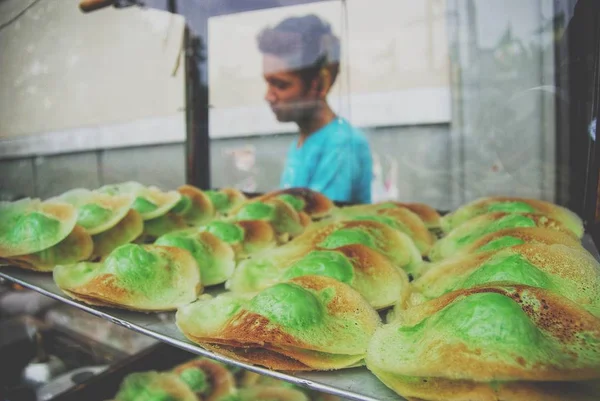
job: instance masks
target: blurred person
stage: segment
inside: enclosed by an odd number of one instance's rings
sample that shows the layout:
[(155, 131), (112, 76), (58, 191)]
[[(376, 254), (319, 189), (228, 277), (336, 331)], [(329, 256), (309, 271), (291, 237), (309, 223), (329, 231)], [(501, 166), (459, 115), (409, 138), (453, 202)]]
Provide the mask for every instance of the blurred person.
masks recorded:
[(267, 87), (265, 98), (279, 122), (294, 122), (299, 128), (299, 136), (290, 145), (281, 179), (281, 187), (306, 187), (320, 192), (336, 201), (358, 203), (371, 203), (372, 159), (369, 144), (364, 134), (345, 119), (337, 116), (328, 103), (327, 96), (337, 77), (340, 67), (340, 40), (333, 33), (330, 25), (315, 15), (308, 16), (287, 18), (274, 27), (268, 27), (261, 31), (257, 39), (259, 49), (263, 56), (263, 72)]

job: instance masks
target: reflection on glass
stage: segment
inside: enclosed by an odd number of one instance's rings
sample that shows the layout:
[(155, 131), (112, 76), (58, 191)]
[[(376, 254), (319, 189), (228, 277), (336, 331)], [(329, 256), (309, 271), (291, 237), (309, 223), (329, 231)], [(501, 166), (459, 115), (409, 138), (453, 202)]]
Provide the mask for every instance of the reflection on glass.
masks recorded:
[(371, 198), (372, 161), (368, 142), (363, 134), (346, 120), (336, 115), (328, 103), (327, 97), (340, 69), (340, 39), (333, 33), (330, 25), (313, 14), (304, 16), (287, 18), (274, 27), (266, 27), (258, 36), (258, 46), (263, 56), (263, 72), (267, 87), (265, 98), (278, 121), (296, 123), (300, 135), (290, 144), (281, 181), (281, 187), (307, 187), (318, 191), (337, 201), (369, 203)]

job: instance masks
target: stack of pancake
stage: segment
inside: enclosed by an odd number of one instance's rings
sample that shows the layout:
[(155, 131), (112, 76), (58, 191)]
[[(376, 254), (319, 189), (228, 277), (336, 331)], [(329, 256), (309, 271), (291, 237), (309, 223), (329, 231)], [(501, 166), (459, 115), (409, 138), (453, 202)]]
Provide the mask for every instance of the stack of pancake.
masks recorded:
[(113, 401), (149, 401), (158, 400), (181, 401), (339, 401), (338, 397), (314, 392), (271, 378), (234, 367), (227, 367), (219, 362), (203, 358), (198, 358), (179, 365), (168, 371), (163, 372), (153, 371), (130, 373), (123, 381)]
[[(307, 189), (296, 188), (272, 192), (249, 200), (236, 190), (202, 191), (189, 185), (169, 192), (131, 182), (103, 187), (95, 191), (77, 189), (46, 201), (29, 199), (0, 205), (0, 262), (41, 271), (54, 271), (55, 282), (67, 295), (87, 303), (150, 312), (177, 309), (176, 324), (188, 338), (206, 348), (242, 361), (282, 370), (330, 370), (365, 365), (390, 388), (413, 400), (546, 400), (595, 399), (593, 379), (600, 379), (600, 264), (580, 245), (584, 229), (580, 218), (563, 207), (533, 199), (501, 197), (481, 198), (442, 217), (428, 205), (392, 202), (337, 208), (325, 196)], [(202, 294), (204, 287), (223, 285), (218, 296)]]
[(368, 368), (389, 387), (411, 400), (596, 400), (600, 390), (593, 381), (600, 378), (600, 265), (579, 243), (584, 230), (579, 218), (564, 208), (538, 200), (498, 197), (481, 199), (460, 208), (442, 218), (442, 227), (446, 234), (430, 251), (431, 263), (423, 265), (411, 285), (413, 292), (408, 303), (396, 305), (388, 323), (377, 330), (370, 342), (366, 360)]

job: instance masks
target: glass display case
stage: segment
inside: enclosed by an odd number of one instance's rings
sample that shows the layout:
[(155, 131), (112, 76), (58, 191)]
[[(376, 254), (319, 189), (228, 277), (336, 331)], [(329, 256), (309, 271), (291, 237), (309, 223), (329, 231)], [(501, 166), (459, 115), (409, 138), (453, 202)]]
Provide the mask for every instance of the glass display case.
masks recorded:
[[(173, 347), (172, 365), (184, 361), (182, 350), (326, 394), (354, 400), (467, 399), (466, 387), (455, 388), (457, 379), (474, 388), (472, 397), (519, 400), (560, 394), (568, 399), (592, 399), (600, 390), (600, 356), (592, 349), (578, 379), (569, 356), (534, 378), (536, 355), (519, 359), (518, 374), (495, 367), (481, 381), (471, 380), (477, 373), (452, 373), (453, 367), (481, 361), (456, 357), (469, 354), (462, 348), (434, 358), (448, 360), (447, 367), (420, 371), (417, 365), (388, 374), (364, 363), (364, 356), (341, 368), (290, 365), (290, 344), (258, 351), (277, 355), (279, 364), (260, 363), (254, 347), (234, 341), (202, 343), (183, 331), (174, 311), (126, 306), (65, 290), (51, 261), (44, 266), (45, 274), (18, 268), (41, 265), (39, 252), (8, 254), (5, 240), (19, 219), (9, 216), (11, 207), (27, 197), (52, 202), (72, 189), (99, 190), (103, 196), (130, 196), (117, 183), (139, 184), (156, 204), (141, 206), (142, 192), (135, 192), (129, 213), (131, 233), (138, 217), (139, 233), (127, 241), (139, 246), (176, 246), (163, 237), (182, 228), (203, 227), (216, 219), (230, 224), (258, 220), (269, 222), (272, 247), (257, 253), (219, 237), (231, 254), (231, 271), (255, 259), (292, 266), (307, 255), (281, 256), (297, 238), (329, 224), (375, 212), (336, 214), (344, 206), (393, 204), (418, 220), (431, 244), (420, 244), (404, 220), (392, 229), (409, 234), (411, 246), (399, 240), (385, 252), (363, 239), (329, 246), (324, 239), (309, 251), (320, 252), (357, 244), (379, 250), (406, 278), (406, 299), (377, 308), (377, 330), (421, 319), (459, 290), (458, 280), (435, 297), (427, 295), (436, 286), (420, 279), (476, 241), (473, 231), (450, 245), (452, 217), (478, 199), (502, 199), (511, 205), (486, 210), (497, 217), (528, 216), (514, 226), (485, 226), (477, 235), (531, 225), (560, 231), (569, 238), (532, 240), (585, 248), (586, 261), (593, 284), (586, 288), (527, 270), (519, 280), (503, 272), (485, 282), (505, 287), (488, 291), (520, 299), (522, 286), (552, 289), (561, 295), (560, 311), (589, 303), (577, 316), (600, 333), (600, 278), (598, 244), (600, 237), (600, 149), (596, 142), (600, 97), (600, 3), (594, 0), (423, 0), (81, 0), (80, 4), (58, 0), (0, 0), (0, 179), (0, 225), (0, 277)], [(189, 283), (197, 279), (198, 303), (219, 299), (236, 285), (230, 281), (206, 282), (203, 271), (185, 277)], [(545, 315), (522, 329), (538, 339), (522, 347), (528, 352), (556, 340), (542, 323)], [(261, 203), (297, 217), (283, 228), (257, 211), (244, 210), (244, 206)], [(568, 329), (587, 349), (600, 340), (592, 329), (582, 334)], [(74, 262), (103, 264), (114, 253), (98, 254), (91, 251)], [(87, 240), (72, 227), (68, 237), (83, 255)], [(416, 249), (419, 267), (400, 261), (406, 246)], [(63, 399), (76, 399), (104, 385), (101, 377), (82, 393), (65, 394)], [(94, 324), (81, 319), (82, 336), (94, 341)], [(432, 225), (412, 206), (431, 209), (439, 221)], [(426, 343), (427, 333), (420, 331), (406, 355)], [(437, 383), (439, 394), (419, 387), (409, 380)], [(201, 198), (210, 204), (200, 214), (187, 213)], [(214, 307), (206, 322), (230, 309)], [(316, 214), (322, 194), (329, 210)], [(104, 233), (87, 229), (91, 243)], [(285, 206), (274, 206), (264, 194), (278, 198)], [(450, 398), (444, 385), (466, 398)], [(438, 351), (433, 341), (423, 359)], [(35, 228), (28, 227), (24, 239), (35, 236)], [(326, 352), (310, 349), (315, 360)], [(488, 338), (481, 349), (495, 349)], [(159, 354), (168, 354), (170, 347), (160, 346)], [(117, 332), (120, 343), (131, 339)], [(108, 244), (117, 235), (103, 235)], [(156, 213), (164, 205), (166, 218)], [(204, 227), (199, 232), (218, 235)]]

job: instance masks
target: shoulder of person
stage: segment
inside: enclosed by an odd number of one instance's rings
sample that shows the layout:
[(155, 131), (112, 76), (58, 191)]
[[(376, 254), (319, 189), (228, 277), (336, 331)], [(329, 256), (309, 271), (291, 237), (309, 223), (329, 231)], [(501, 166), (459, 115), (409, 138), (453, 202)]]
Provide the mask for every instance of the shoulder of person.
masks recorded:
[(333, 143), (340, 144), (348, 144), (349, 142), (353, 144), (369, 144), (366, 136), (362, 130), (354, 126), (344, 119), (340, 119), (339, 121), (333, 129), (337, 130), (336, 135), (331, 135), (330, 139)]

